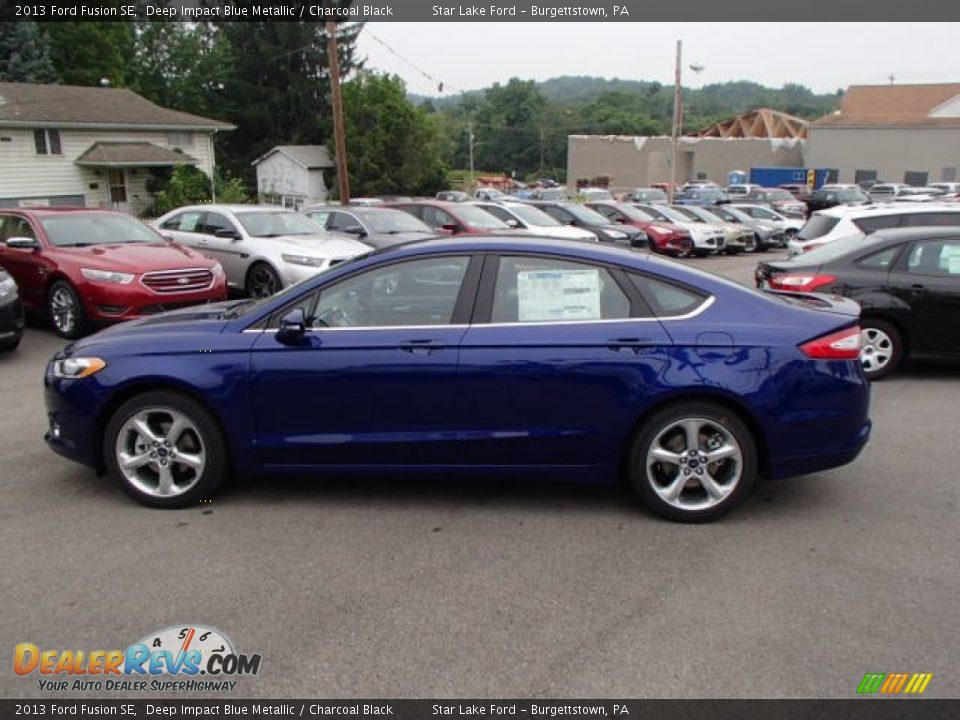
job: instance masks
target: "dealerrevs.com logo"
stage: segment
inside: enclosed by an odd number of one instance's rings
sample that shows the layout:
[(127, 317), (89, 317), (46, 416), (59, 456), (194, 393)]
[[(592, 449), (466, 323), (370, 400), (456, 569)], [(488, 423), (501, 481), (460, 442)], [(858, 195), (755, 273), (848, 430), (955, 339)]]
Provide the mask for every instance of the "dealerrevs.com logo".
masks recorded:
[(258, 675), (262, 656), (237, 653), (227, 636), (212, 628), (195, 625), (168, 628), (149, 635), (123, 650), (73, 650), (43, 649), (32, 643), (19, 643), (14, 648), (13, 669), (15, 674), (23, 677), (36, 676), (40, 690), (53, 692), (72, 691), (145, 692), (182, 691), (233, 691), (238, 683), (237, 677)]

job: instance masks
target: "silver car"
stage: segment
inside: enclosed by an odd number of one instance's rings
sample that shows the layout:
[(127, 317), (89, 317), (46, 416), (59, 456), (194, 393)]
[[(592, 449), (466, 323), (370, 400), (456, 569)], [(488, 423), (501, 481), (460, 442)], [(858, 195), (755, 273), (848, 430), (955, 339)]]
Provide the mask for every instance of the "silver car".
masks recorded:
[(587, 242), (597, 242), (599, 238), (593, 233), (584, 229), (565, 225), (539, 209), (525, 203), (504, 201), (495, 203), (479, 201), (472, 203), (503, 221), (513, 228), (525, 230), (542, 237), (546, 237)]
[(313, 221), (291, 210), (269, 205), (199, 205), (179, 208), (157, 219), (153, 224), (161, 233), (186, 246), (196, 249), (220, 262), (232, 287), (244, 289), (250, 297), (265, 297), (354, 256), (367, 252), (372, 248), (356, 240), (333, 237)]
[(437, 236), (437, 232), (417, 218), (408, 213), (398, 209), (373, 206), (360, 207), (352, 206), (315, 205), (301, 208), (300, 212), (335, 236), (351, 236), (375, 248), (380, 249), (398, 244)]

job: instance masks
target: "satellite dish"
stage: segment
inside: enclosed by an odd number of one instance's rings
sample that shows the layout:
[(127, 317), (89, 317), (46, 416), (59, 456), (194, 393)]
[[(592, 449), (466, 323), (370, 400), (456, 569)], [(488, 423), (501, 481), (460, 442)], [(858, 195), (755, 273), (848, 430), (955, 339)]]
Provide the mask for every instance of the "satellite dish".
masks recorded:
[(109, 79), (107, 78), (102, 78), (99, 82), (99, 84), (103, 87), (109, 87), (111, 83)]
[(689, 68), (693, 71), (697, 73), (704, 71), (704, 65), (695, 62), (689, 65)]

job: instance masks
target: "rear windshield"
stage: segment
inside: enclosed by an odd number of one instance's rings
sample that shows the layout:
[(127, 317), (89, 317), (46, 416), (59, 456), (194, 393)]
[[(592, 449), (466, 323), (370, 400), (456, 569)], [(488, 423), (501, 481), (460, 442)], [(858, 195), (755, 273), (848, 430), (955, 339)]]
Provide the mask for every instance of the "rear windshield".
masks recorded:
[(840, 238), (822, 245), (801, 255), (804, 264), (821, 265), (831, 262), (852, 252), (873, 246), (869, 236), (865, 238), (859, 235), (853, 235)]
[(798, 234), (798, 238), (802, 240), (813, 240), (827, 235), (836, 225), (840, 219), (824, 215), (812, 214)]

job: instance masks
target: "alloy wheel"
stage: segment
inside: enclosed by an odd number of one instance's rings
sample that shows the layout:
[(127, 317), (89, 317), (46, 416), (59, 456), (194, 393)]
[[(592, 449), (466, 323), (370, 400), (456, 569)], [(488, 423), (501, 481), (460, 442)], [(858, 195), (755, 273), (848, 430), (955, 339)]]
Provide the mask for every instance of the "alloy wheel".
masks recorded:
[(152, 407), (140, 411), (125, 422), (118, 433), (115, 447), (117, 466), (128, 482), (141, 492), (152, 497), (169, 498), (186, 493), (201, 479), (206, 465), (206, 453), (203, 440), (197, 427), (190, 418), (175, 409), (163, 407)]
[(78, 313), (78, 305), (76, 296), (63, 284), (54, 289), (51, 294), (49, 304), (51, 320), (58, 331), (64, 335), (70, 335), (76, 328)]
[(278, 279), (275, 273), (267, 266), (261, 264), (254, 267), (250, 272), (248, 283), (248, 294), (254, 298), (261, 298), (270, 296), (276, 293), (280, 288)]
[(645, 463), (646, 474), (651, 487), (664, 502), (673, 507), (685, 511), (710, 509), (722, 503), (736, 488), (741, 478), (744, 462), (743, 451), (733, 434), (715, 421), (701, 417), (687, 417), (672, 421), (656, 435), (647, 452)]

